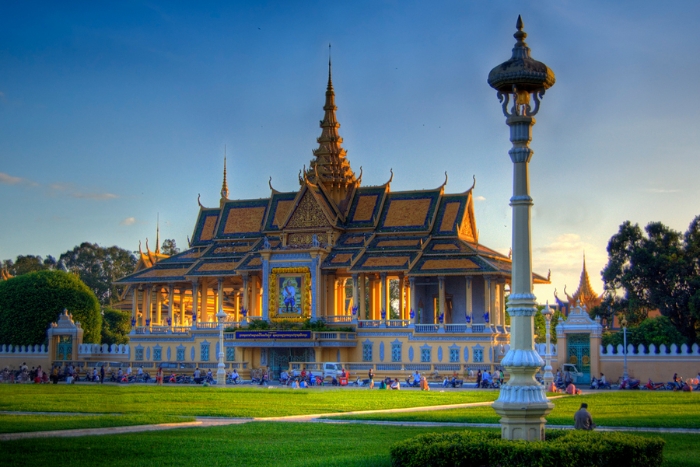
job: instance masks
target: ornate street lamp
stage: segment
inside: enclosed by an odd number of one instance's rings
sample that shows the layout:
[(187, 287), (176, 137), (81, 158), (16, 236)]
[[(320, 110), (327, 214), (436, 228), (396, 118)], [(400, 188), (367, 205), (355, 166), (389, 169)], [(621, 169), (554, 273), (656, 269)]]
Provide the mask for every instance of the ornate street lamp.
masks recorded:
[(218, 362), (217, 377), (217, 385), (220, 387), (224, 387), (226, 383), (226, 376), (224, 360), (224, 340), (223, 336), (225, 320), (227, 316), (224, 311), (222, 306), (220, 306), (219, 311), (216, 316), (218, 320), (219, 334), (219, 347)]
[(530, 212), (533, 201), (529, 194), (529, 182), (528, 165), (533, 153), (529, 146), (532, 128), (546, 89), (550, 88), (555, 82), (555, 75), (546, 65), (531, 58), (529, 49), (524, 41), (527, 35), (523, 30), (523, 23), (519, 15), (516, 25), (517, 31), (514, 35), (516, 42), (510, 59), (490, 71), (487, 83), (496, 90), (510, 133), (512, 145), (509, 154), (514, 166), (513, 181), (513, 195), (510, 201), (513, 215), (512, 230), (512, 282), (508, 305), (508, 312), (511, 318), (511, 347), (501, 363), (510, 375), (508, 382), (501, 387), (499, 398), (492, 406), (501, 417), (502, 439), (544, 440), (545, 415), (553, 409), (553, 404), (548, 401), (543, 387), (535, 380), (535, 374), (544, 363), (534, 348), (534, 316), (536, 312), (536, 298), (533, 293)]
[(543, 379), (545, 388), (549, 388), (554, 378), (552, 373), (551, 358), (551, 342), (550, 325), (553, 313), (547, 301), (543, 314), (546, 320), (546, 344), (545, 359), (544, 374)]
[(624, 349), (623, 354), (624, 358), (623, 375), (623, 380), (627, 380), (628, 378), (627, 352), (627, 342), (626, 338), (627, 320), (623, 315), (620, 323), (623, 329), (623, 343)]

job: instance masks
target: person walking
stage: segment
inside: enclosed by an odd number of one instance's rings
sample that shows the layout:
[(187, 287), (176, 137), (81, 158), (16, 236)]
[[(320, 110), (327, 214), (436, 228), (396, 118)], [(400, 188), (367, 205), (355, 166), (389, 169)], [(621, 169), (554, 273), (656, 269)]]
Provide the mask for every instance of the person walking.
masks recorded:
[(586, 430), (590, 431), (593, 430), (596, 426), (592, 419), (591, 414), (587, 410), (588, 406), (587, 403), (582, 403), (579, 410), (575, 413), (574, 418), (574, 428), (578, 430)]
[(105, 376), (105, 372), (104, 363), (100, 368), (100, 382), (101, 384), (104, 382)]
[(162, 386), (163, 380), (163, 371), (162, 367), (159, 366), (159, 367), (156, 374), (156, 382), (158, 386)]
[(370, 368), (369, 371), (368, 375), (369, 379), (369, 389), (373, 389), (374, 387), (374, 372), (373, 368)]

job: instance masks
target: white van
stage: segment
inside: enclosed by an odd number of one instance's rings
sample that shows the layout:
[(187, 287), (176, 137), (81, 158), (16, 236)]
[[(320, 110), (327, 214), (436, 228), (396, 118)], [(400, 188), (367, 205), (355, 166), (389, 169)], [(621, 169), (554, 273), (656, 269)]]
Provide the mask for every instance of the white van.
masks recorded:
[(329, 377), (339, 379), (342, 373), (343, 365), (339, 363), (334, 363), (328, 362), (323, 364), (323, 378)]

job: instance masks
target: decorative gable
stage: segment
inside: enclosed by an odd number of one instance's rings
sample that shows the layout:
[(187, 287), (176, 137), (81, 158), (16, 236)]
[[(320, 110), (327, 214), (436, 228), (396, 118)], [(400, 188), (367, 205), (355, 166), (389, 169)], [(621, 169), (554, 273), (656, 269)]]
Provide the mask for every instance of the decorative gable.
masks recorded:
[(285, 227), (294, 229), (311, 228), (327, 228), (331, 226), (323, 210), (314, 197), (311, 192), (307, 190), (294, 210)]

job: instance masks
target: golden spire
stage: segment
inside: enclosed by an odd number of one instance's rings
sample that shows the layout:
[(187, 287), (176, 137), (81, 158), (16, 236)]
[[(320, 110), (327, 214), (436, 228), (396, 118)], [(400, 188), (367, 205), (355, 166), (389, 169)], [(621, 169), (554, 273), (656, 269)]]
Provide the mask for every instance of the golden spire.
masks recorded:
[(322, 130), (321, 136), (317, 140), (319, 147), (313, 151), (314, 157), (307, 172), (307, 179), (315, 184), (323, 185), (323, 186), (337, 205), (345, 199), (350, 187), (356, 183), (356, 178), (346, 158), (346, 152), (341, 145), (343, 141), (338, 132), (340, 125), (337, 121), (336, 114), (335, 96), (332, 81), (332, 69), (329, 43), (329, 63), (328, 80), (324, 110), (324, 119), (319, 123)]
[(225, 148), (225, 156), (224, 160), (223, 179), (221, 191), (221, 197), (220, 204), (222, 207), (226, 200), (228, 200), (229, 192), (227, 184), (227, 180), (226, 157), (226, 145)]
[(579, 302), (590, 310), (595, 306), (599, 305), (601, 300), (600, 296), (594, 291), (591, 285), (586, 265), (585, 252), (583, 253), (583, 268), (581, 274), (578, 288), (574, 294), (570, 298), (570, 302), (573, 301), (574, 303)]

